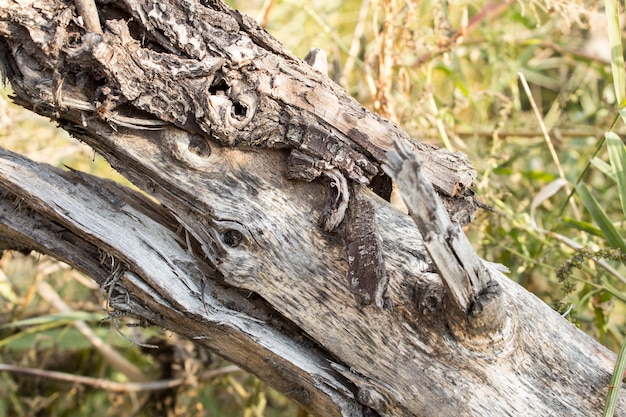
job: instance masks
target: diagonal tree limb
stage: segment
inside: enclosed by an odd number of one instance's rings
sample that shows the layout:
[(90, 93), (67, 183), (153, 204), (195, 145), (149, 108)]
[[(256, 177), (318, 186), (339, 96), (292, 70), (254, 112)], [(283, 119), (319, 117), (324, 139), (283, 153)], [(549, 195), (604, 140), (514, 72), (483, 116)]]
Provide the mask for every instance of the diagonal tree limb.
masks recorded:
[[(388, 151), (388, 163), (382, 167), (386, 173), (396, 181), (403, 200), (424, 239), (424, 245), (444, 284), (449, 300), (452, 304), (451, 314), (448, 318), (450, 325), (459, 326), (458, 332), (484, 336), (489, 333), (501, 330), (505, 317), (502, 288), (490, 275), (488, 268), (473, 250), (469, 241), (459, 226), (451, 222), (431, 184), (422, 174), (422, 164), (408, 148), (400, 143), (395, 143), (395, 150)], [(457, 332), (457, 338), (462, 336)]]
[[(3, 237), (3, 248), (27, 247), (53, 255), (88, 273), (110, 294), (109, 303), (114, 316), (134, 316), (184, 335), (263, 378), (308, 409), (320, 415), (360, 415), (361, 406), (352, 399), (352, 389), (338, 373), (329, 370), (324, 354), (309, 343), (298, 342), (298, 335), (284, 332), (294, 327), (288, 322), (279, 323), (281, 319), (271, 307), (231, 288), (221, 286), (213, 280), (216, 273), (191, 256), (181, 240), (173, 231), (156, 222), (150, 216), (163, 220), (162, 209), (130, 190), (78, 172), (64, 172), (2, 150), (0, 154), (0, 186), (3, 190), (0, 202), (0, 232)], [(123, 201), (134, 194), (132, 206)], [(143, 243), (130, 244), (129, 239), (140, 239)]]
[[(413, 222), (366, 189), (360, 197), (371, 205), (388, 280), (386, 309), (358, 305), (351, 294), (342, 231), (327, 232), (318, 227), (328, 190), (312, 176), (310, 183), (287, 178), (293, 147), (314, 162), (312, 169), (339, 168), (352, 182), (369, 181), (377, 172), (394, 138), (410, 144), (425, 163), (425, 171), (444, 201), (460, 203), (449, 211), (460, 224), (472, 218), (475, 208), (468, 187), (473, 177), (464, 158), (411, 141), (398, 127), (366, 111), (337, 86), (285, 52), (278, 43), (247, 18), (216, 1), (154, 2), (112, 1), (98, 11), (105, 26), (102, 38), (75, 24), (73, 6), (60, 0), (39, 1), (37, 7), (0, 0), (0, 60), (21, 104), (49, 116), (107, 158), (115, 168), (163, 205), (148, 211), (132, 205), (119, 192), (112, 199), (77, 173), (62, 175), (4, 152), (0, 164), (0, 184), (6, 191), (0, 216), (2, 246), (32, 247), (57, 256), (91, 274), (105, 289), (115, 313), (134, 316), (177, 332), (249, 369), (318, 415), (558, 415), (585, 416), (600, 408), (615, 356), (571, 326), (540, 301), (492, 269), (488, 273), (505, 291), (503, 324), (498, 331), (462, 343), (442, 318), (447, 312), (445, 290)], [(35, 220), (44, 230), (32, 229)]]

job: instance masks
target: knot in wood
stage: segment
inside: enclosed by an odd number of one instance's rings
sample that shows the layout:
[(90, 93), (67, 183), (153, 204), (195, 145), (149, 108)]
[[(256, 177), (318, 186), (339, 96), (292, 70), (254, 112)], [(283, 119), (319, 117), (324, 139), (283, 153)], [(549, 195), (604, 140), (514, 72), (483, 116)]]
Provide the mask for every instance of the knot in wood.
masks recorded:
[(424, 316), (428, 316), (439, 315), (442, 309), (443, 301), (445, 294), (445, 290), (441, 281), (438, 275), (434, 273), (426, 273), (416, 285), (414, 289), (413, 298), (417, 311)]
[(238, 247), (244, 240), (244, 236), (240, 231), (233, 229), (227, 229), (222, 235), (222, 242), (227, 246), (234, 248)]
[(211, 147), (206, 139), (198, 135), (194, 135), (189, 139), (188, 150), (192, 153), (203, 158), (209, 157), (211, 154)]
[(193, 169), (202, 171), (210, 169), (212, 158), (210, 158), (212, 154), (212, 148), (207, 139), (199, 135), (192, 135), (179, 129), (173, 128), (164, 128), (161, 133), (163, 140), (175, 158), (189, 167)]
[(251, 245), (255, 240), (249, 230), (242, 224), (236, 221), (228, 220), (215, 220), (214, 218), (210, 234), (217, 250), (214, 255), (218, 257), (226, 256), (230, 253), (229, 249), (241, 248), (246, 246), (246, 249), (251, 249)]
[(209, 88), (206, 104), (207, 120), (201, 119), (199, 124), (205, 132), (217, 135), (218, 139), (232, 146), (245, 140), (241, 130), (247, 127), (256, 113), (258, 105), (258, 98), (253, 88), (239, 78), (240, 74), (231, 71), (216, 78)]

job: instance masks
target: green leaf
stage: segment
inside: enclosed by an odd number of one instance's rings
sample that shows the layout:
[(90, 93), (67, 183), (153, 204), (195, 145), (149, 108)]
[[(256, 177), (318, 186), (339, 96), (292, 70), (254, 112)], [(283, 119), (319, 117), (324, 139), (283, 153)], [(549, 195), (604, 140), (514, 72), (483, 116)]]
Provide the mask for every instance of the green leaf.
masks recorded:
[(602, 286), (605, 291), (614, 297), (625, 303), (626, 303), (626, 293), (617, 289), (611, 284), (610, 283), (606, 277), (604, 277), (601, 281)]
[(576, 191), (581, 198), (587, 209), (590, 213), (593, 219), (599, 227), (603, 234), (604, 239), (613, 247), (619, 249), (624, 252), (626, 252), (626, 243), (597, 201), (585, 185), (581, 183), (576, 186)]
[(607, 132), (605, 135), (610, 162), (617, 181), (618, 191), (623, 213), (626, 217), (626, 149), (619, 136), (612, 132)]
[[(33, 349), (51, 349), (55, 348), (61, 350), (87, 349), (93, 346), (89, 340), (73, 327), (67, 328), (59, 328), (51, 329), (35, 332), (24, 332), (14, 335), (8, 343), (4, 344), (3, 348), (16, 352), (21, 351), (27, 351)], [(96, 328), (92, 329), (100, 338), (105, 339), (111, 335), (111, 329), (107, 327), (105, 328)]]
[(613, 374), (610, 383), (604, 411), (603, 413), (603, 417), (612, 417), (616, 407), (618, 396), (626, 368), (626, 342), (624, 342), (621, 347), (617, 359)]
[(597, 227), (590, 223), (582, 221), (577, 220), (569, 217), (562, 218), (562, 223), (567, 226), (569, 226), (580, 231), (584, 231), (585, 232), (602, 238), (604, 237), (602, 231)]
[(617, 102), (620, 108), (624, 107), (625, 103), (626, 85), (626, 77), (624, 67), (624, 62), (621, 35), (621, 29), (618, 4), (618, 0), (605, 0), (605, 7), (608, 23), (607, 27), (611, 54), (611, 63), (613, 79)]
[(588, 308), (588, 304), (590, 299), (597, 294), (602, 291), (602, 289), (593, 287), (593, 286), (586, 284), (583, 289), (578, 295), (579, 299), (577, 308), (576, 310), (577, 314), (581, 314), (582, 311)]
[(7, 328), (11, 328), (41, 325), (56, 325), (58, 326), (81, 320), (84, 321), (100, 321), (107, 317), (105, 314), (99, 313), (90, 313), (78, 311), (68, 313), (58, 313), (40, 316), (4, 324), (0, 325), (0, 329)]
[(605, 175), (610, 178), (617, 183), (617, 179), (614, 172), (613, 167), (602, 160), (596, 157), (593, 157), (590, 162), (593, 165), (600, 171)]
[(542, 182), (550, 182), (555, 180), (559, 177), (557, 175), (544, 171), (535, 170), (531, 171), (521, 171), (522, 176), (533, 181)]
[(450, 76), (451, 76), (455, 75), (452, 69), (448, 66), (442, 63), (437, 63), (433, 66), (433, 70), (435, 70), (442, 71), (445, 75)]

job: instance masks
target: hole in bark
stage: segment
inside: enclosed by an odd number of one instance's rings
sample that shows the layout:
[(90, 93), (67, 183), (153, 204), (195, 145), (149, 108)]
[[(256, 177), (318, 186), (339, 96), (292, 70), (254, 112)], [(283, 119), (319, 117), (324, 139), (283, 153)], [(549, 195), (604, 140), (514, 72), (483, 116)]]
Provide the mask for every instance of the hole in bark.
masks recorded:
[(244, 238), (241, 232), (233, 229), (229, 229), (223, 233), (222, 238), (223, 243), (228, 246), (234, 248), (239, 246), (243, 242)]
[(232, 108), (233, 116), (239, 119), (244, 119), (246, 116), (247, 112), (247, 108), (239, 102), (234, 102)]
[(218, 79), (209, 89), (209, 94), (212, 95), (226, 95), (226, 93), (229, 89), (230, 87), (229, 86), (224, 79)]
[(390, 201), (392, 190), (392, 179), (385, 174), (381, 173), (382, 174), (377, 175), (370, 181), (369, 188), (386, 201)]

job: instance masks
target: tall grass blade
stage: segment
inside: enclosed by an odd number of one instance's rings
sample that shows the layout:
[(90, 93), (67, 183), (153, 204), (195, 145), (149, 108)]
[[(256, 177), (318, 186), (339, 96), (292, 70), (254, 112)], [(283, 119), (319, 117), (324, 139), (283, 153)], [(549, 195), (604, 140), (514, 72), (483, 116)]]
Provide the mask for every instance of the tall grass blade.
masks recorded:
[(602, 287), (602, 289), (608, 293), (615, 298), (623, 302), (624, 303), (626, 303), (626, 294), (625, 292), (618, 289), (610, 283), (606, 276), (601, 279)]
[(583, 232), (602, 238), (605, 237), (604, 236), (601, 230), (592, 224), (587, 222), (581, 221), (567, 217), (562, 218), (562, 224)]
[(600, 205), (585, 185), (581, 183), (576, 186), (576, 190), (594, 220), (598, 225), (604, 235), (604, 237), (612, 247), (619, 249), (623, 252), (626, 252), (626, 243)]
[(626, 367), (626, 342), (624, 342), (621, 347), (617, 359), (615, 367), (609, 386), (603, 417), (613, 417), (616, 406), (619, 392)]
[(607, 132), (605, 135), (610, 162), (617, 181), (619, 196), (624, 216), (626, 216), (626, 148), (618, 135), (612, 132)]
[(617, 178), (616, 177), (612, 166), (601, 159), (597, 157), (595, 157), (591, 159), (591, 164), (601, 172), (608, 177), (614, 181), (617, 182)]
[(85, 321), (91, 321), (96, 322), (101, 321), (106, 318), (106, 315), (99, 313), (93, 313), (78, 311), (68, 312), (56, 313), (29, 318), (0, 325), (0, 329), (9, 328), (14, 328), (41, 325), (45, 325), (62, 326), (66, 324), (75, 322), (80, 320)]
[(619, 108), (623, 108), (625, 104), (626, 84), (626, 77), (624, 67), (624, 61), (622, 49), (621, 30), (619, 15), (618, 0), (605, 0), (605, 8), (608, 21), (608, 33), (611, 55), (611, 64), (616, 98)]

